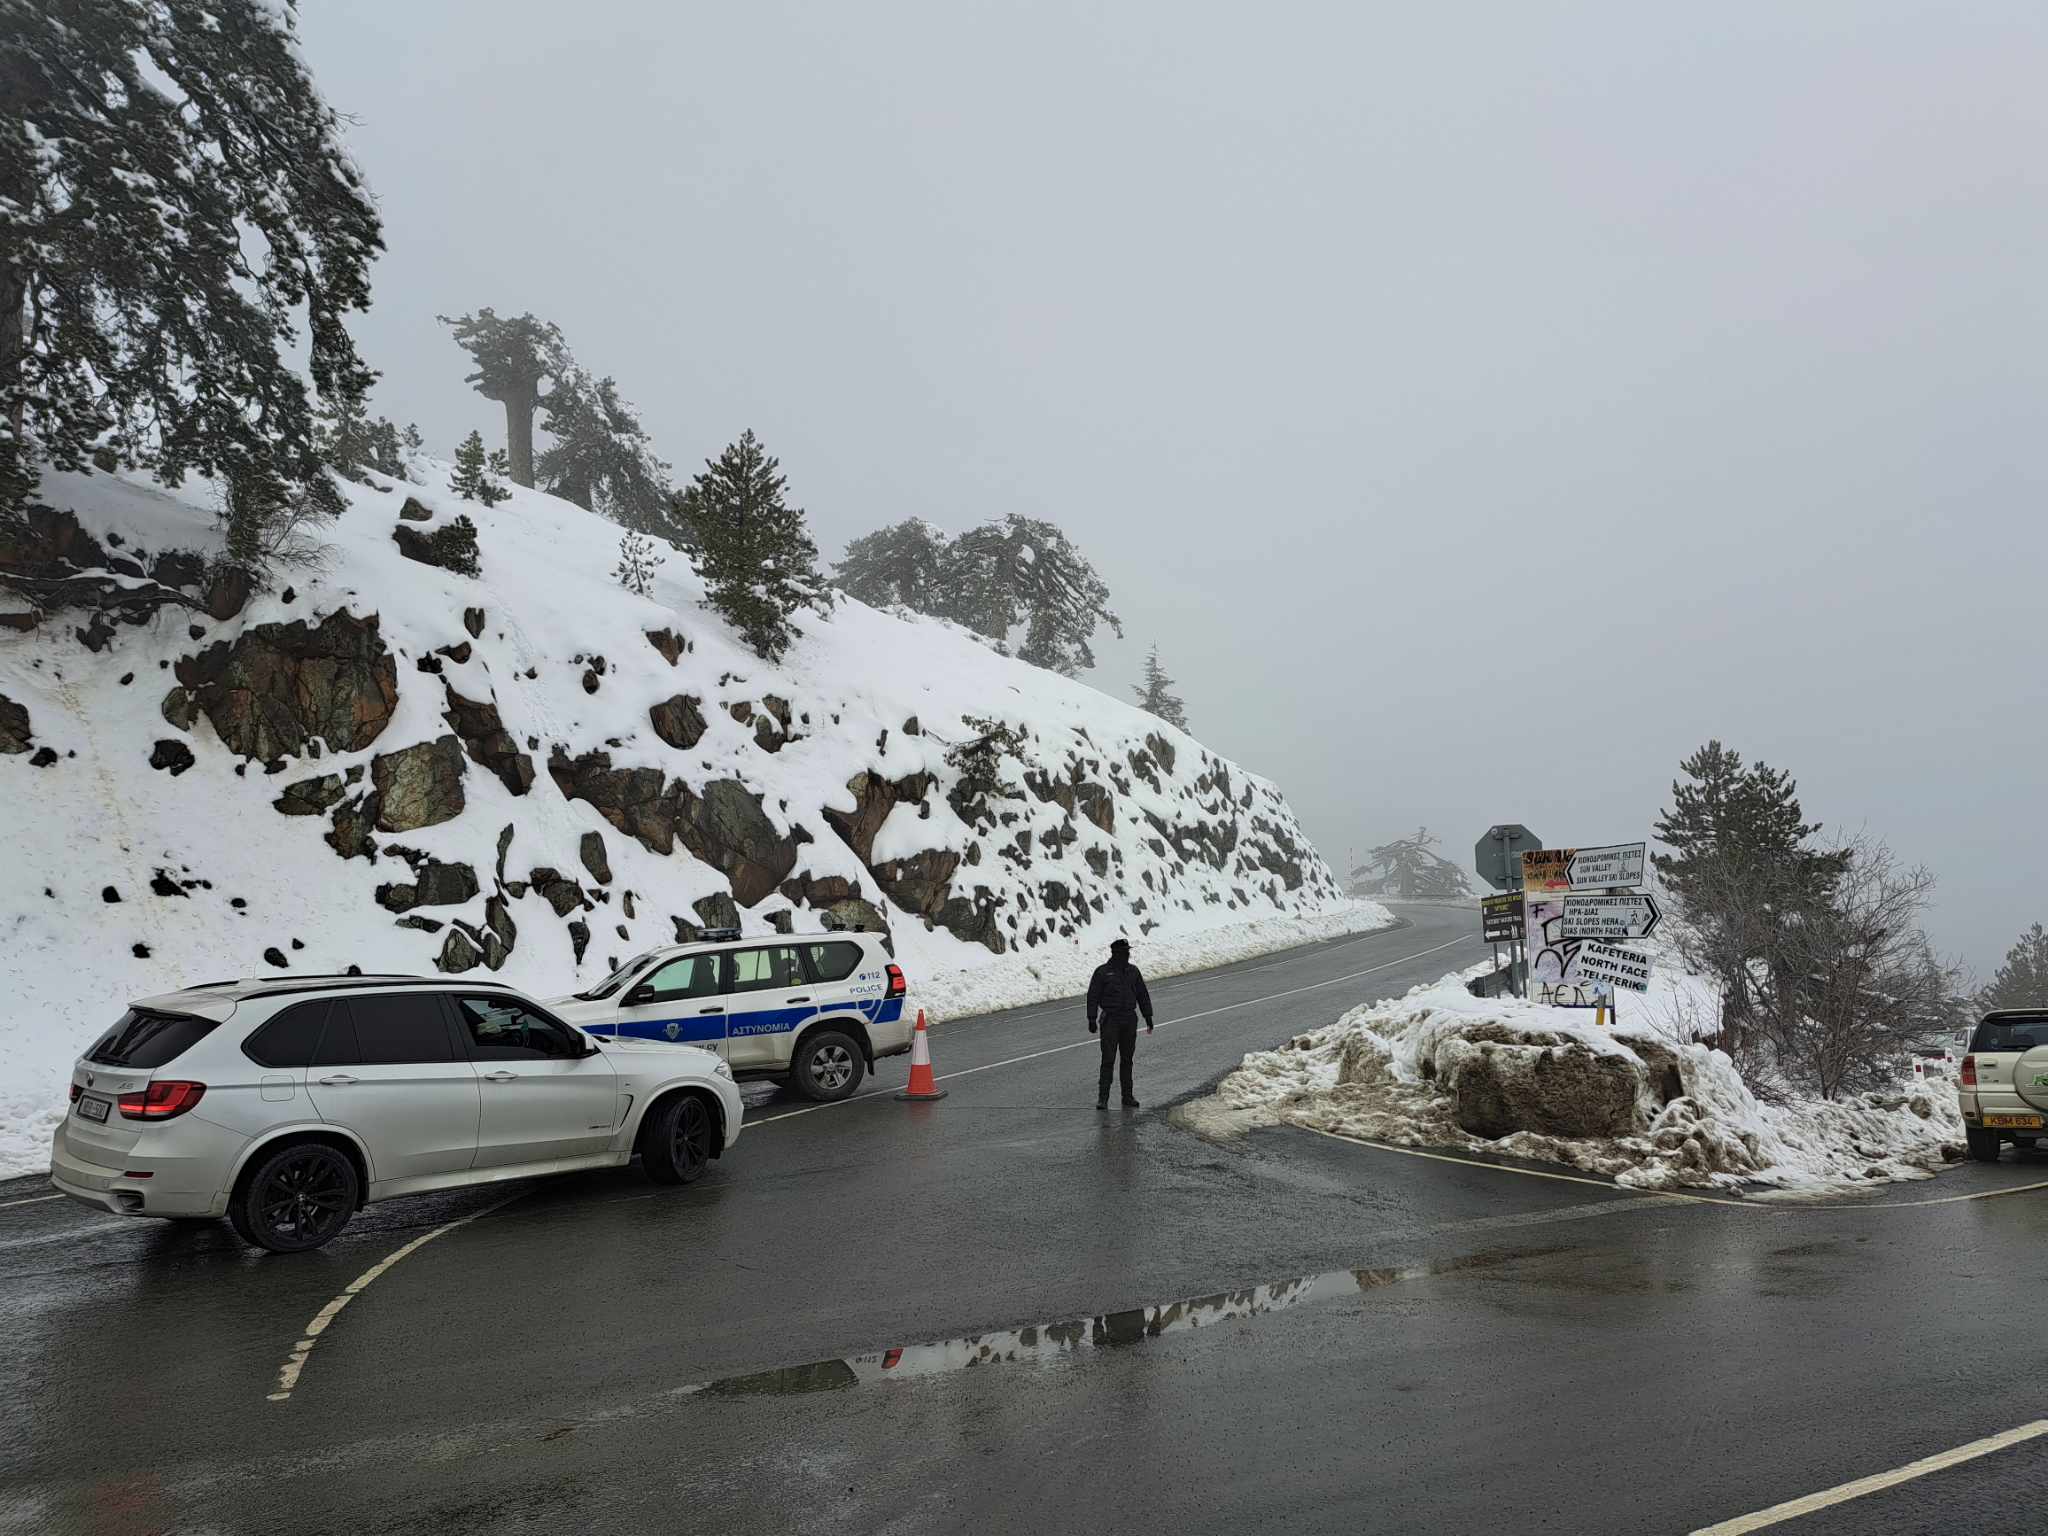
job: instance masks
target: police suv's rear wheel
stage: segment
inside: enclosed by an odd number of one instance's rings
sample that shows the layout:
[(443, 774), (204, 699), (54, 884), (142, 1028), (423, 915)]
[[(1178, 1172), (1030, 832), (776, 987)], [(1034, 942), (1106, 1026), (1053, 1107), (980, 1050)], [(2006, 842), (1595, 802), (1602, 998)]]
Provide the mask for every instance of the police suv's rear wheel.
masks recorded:
[(1996, 1163), (2000, 1157), (2001, 1139), (1997, 1131), (1966, 1127), (1965, 1134), (1969, 1155), (1976, 1161), (1987, 1163)]
[(665, 1184), (689, 1184), (702, 1177), (710, 1161), (712, 1112), (702, 1097), (693, 1093), (682, 1093), (655, 1105), (641, 1131), (642, 1168), (653, 1181)]
[(849, 1097), (857, 1090), (864, 1075), (863, 1056), (858, 1042), (839, 1030), (822, 1030), (807, 1037), (799, 1047), (792, 1062), (791, 1083), (803, 1096), (818, 1102), (831, 1102)]

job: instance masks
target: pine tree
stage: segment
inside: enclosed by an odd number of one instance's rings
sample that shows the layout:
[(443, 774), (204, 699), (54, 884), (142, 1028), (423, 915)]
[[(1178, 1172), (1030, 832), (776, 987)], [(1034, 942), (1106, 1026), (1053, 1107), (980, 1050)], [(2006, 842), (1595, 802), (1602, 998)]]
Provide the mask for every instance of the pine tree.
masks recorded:
[(856, 600), (878, 608), (902, 606), (921, 613), (944, 615), (949, 581), (949, 541), (938, 529), (921, 519), (911, 519), (852, 540), (834, 572), (835, 584)]
[(361, 399), (372, 377), (347, 332), (346, 317), (369, 306), (368, 267), (382, 244), (379, 215), (298, 50), (295, 7), (262, 0), (216, 0), (204, 6), (112, 0), (5, 0), (0, 15), (0, 349), (0, 516), (32, 494), (39, 461), (81, 472), (105, 455), (174, 483), (193, 470), (221, 481), (241, 551), (278, 546), (285, 526), (339, 502), (318, 445), (308, 381), (289, 354), (303, 341), (305, 371), (322, 401)]
[(1122, 624), (1108, 607), (1109, 589), (1060, 528), (1046, 521), (1014, 514), (971, 531), (958, 541), (958, 553), (971, 562), (986, 562), (975, 582), (999, 596), (999, 604), (1006, 603), (1027, 622), (1026, 636), (1017, 654), (1026, 661), (1071, 676), (1096, 664), (1090, 641), (1097, 624), (1106, 624), (1121, 639)]
[(808, 532), (803, 510), (785, 504), (786, 479), (750, 428), (693, 480), (684, 505), (699, 551), (699, 567), (710, 603), (739, 631), (758, 655), (778, 661), (794, 637), (790, 618), (800, 606), (827, 607), (830, 596), (816, 567), (817, 549)]
[(1423, 826), (1412, 838), (1402, 839), (1370, 849), (1365, 863), (1350, 872), (1350, 893), (1356, 896), (1436, 897), (1470, 896), (1470, 884), (1463, 870), (1432, 851), (1440, 841)]
[(1184, 701), (1172, 691), (1173, 679), (1164, 672), (1155, 643), (1148, 654), (1142, 683), (1132, 688), (1141, 708), (1158, 718), (1184, 731), (1188, 729)]
[(378, 472), (387, 476), (403, 478), (405, 471), (405, 459), (398, 430), (393, 422), (387, 418), (379, 417), (370, 431), (370, 465)]
[(360, 397), (344, 397), (335, 401), (323, 401), (319, 409), (316, 427), (316, 441), (321, 457), (343, 478), (360, 483), (375, 461), (375, 429)]
[(501, 403), (505, 411), (509, 478), (528, 489), (535, 485), (533, 437), (535, 414), (552, 398), (542, 387), (544, 382), (561, 380), (575, 366), (559, 328), (528, 313), (502, 321), (489, 306), (459, 317), (436, 317), (451, 328), (457, 344), (469, 353), (477, 369), (465, 378), (485, 397)]
[(655, 550), (652, 538), (629, 532), (621, 538), (619, 562), (613, 574), (625, 588), (642, 597), (650, 597), (655, 572), (665, 561)]
[(544, 428), (555, 441), (540, 456), (537, 476), (542, 487), (635, 531), (665, 537), (673, 535), (668, 464), (658, 459), (633, 407), (620, 396), (612, 377), (594, 381), (578, 368), (552, 392)]
[(1984, 1010), (2007, 1008), (2048, 1008), (2048, 933), (2039, 922), (2022, 934), (2009, 951), (1994, 980), (1978, 994), (1978, 1004)]
[(1845, 851), (1817, 851), (1809, 845), (1821, 824), (1804, 822), (1795, 782), (1789, 774), (1760, 763), (1745, 769), (1740, 755), (1713, 739), (1679, 765), (1692, 783), (1673, 782), (1673, 809), (1661, 813), (1654, 829), (1657, 837), (1676, 852), (1654, 855), (1653, 863), (1667, 884), (1681, 896), (1746, 880), (1757, 882), (1756, 896), (1786, 911), (1810, 908), (1826, 899), (1849, 859)]
[(487, 456), (488, 471), (494, 476), (509, 477), (510, 467), (509, 458), (505, 450), (493, 448)]
[(424, 438), (416, 422), (407, 425), (402, 434), (402, 444), (407, 457), (416, 457), (424, 452)]
[(479, 432), (473, 430), (458, 448), (449, 487), (465, 499), (479, 501), (487, 508), (505, 499), (509, 493), (491, 476), (492, 465), (487, 454)]

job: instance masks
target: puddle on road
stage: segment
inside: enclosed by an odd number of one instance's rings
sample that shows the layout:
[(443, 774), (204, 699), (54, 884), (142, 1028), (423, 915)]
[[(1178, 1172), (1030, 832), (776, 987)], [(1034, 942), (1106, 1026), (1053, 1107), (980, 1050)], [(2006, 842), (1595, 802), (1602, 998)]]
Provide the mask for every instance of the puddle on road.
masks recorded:
[(1311, 1304), (1345, 1299), (1389, 1286), (1565, 1252), (1561, 1247), (1495, 1250), (1407, 1267), (1340, 1270), (1105, 1314), (909, 1346), (723, 1378), (678, 1389), (676, 1395), (748, 1396), (805, 1394), (943, 1374), (993, 1364), (1051, 1365), (1088, 1353), (1141, 1345), (1152, 1338)]

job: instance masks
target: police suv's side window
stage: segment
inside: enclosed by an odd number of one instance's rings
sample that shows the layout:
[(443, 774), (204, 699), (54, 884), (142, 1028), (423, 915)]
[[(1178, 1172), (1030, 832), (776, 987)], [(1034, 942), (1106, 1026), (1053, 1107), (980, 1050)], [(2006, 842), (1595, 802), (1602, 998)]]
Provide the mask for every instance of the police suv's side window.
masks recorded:
[(738, 951), (732, 955), (733, 981), (730, 990), (734, 993), (793, 988), (803, 983), (796, 949), (790, 945), (767, 948)]
[(818, 982), (834, 982), (842, 980), (853, 973), (860, 961), (861, 951), (857, 944), (842, 941), (806, 946), (804, 952), (812, 979)]
[(675, 960), (656, 969), (643, 985), (652, 992), (649, 1001), (658, 1002), (720, 995), (719, 958), (716, 954), (699, 954)]
[(457, 1011), (468, 1037), (472, 1060), (522, 1060), (578, 1057), (584, 1053), (579, 1039), (572, 1039), (572, 1031), (508, 998), (496, 996), (469, 996), (456, 998)]

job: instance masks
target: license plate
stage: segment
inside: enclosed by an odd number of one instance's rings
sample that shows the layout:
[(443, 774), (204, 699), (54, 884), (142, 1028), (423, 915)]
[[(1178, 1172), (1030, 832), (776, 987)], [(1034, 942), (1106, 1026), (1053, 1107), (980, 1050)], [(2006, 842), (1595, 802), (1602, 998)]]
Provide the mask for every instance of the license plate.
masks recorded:
[(78, 1103), (78, 1113), (81, 1118), (98, 1122), (105, 1122), (108, 1118), (111, 1107), (111, 1100), (91, 1095), (82, 1095)]
[(1982, 1123), (1988, 1128), (2005, 1128), (2040, 1129), (2043, 1125), (2043, 1117), (2039, 1115), (2021, 1114), (1985, 1114)]

